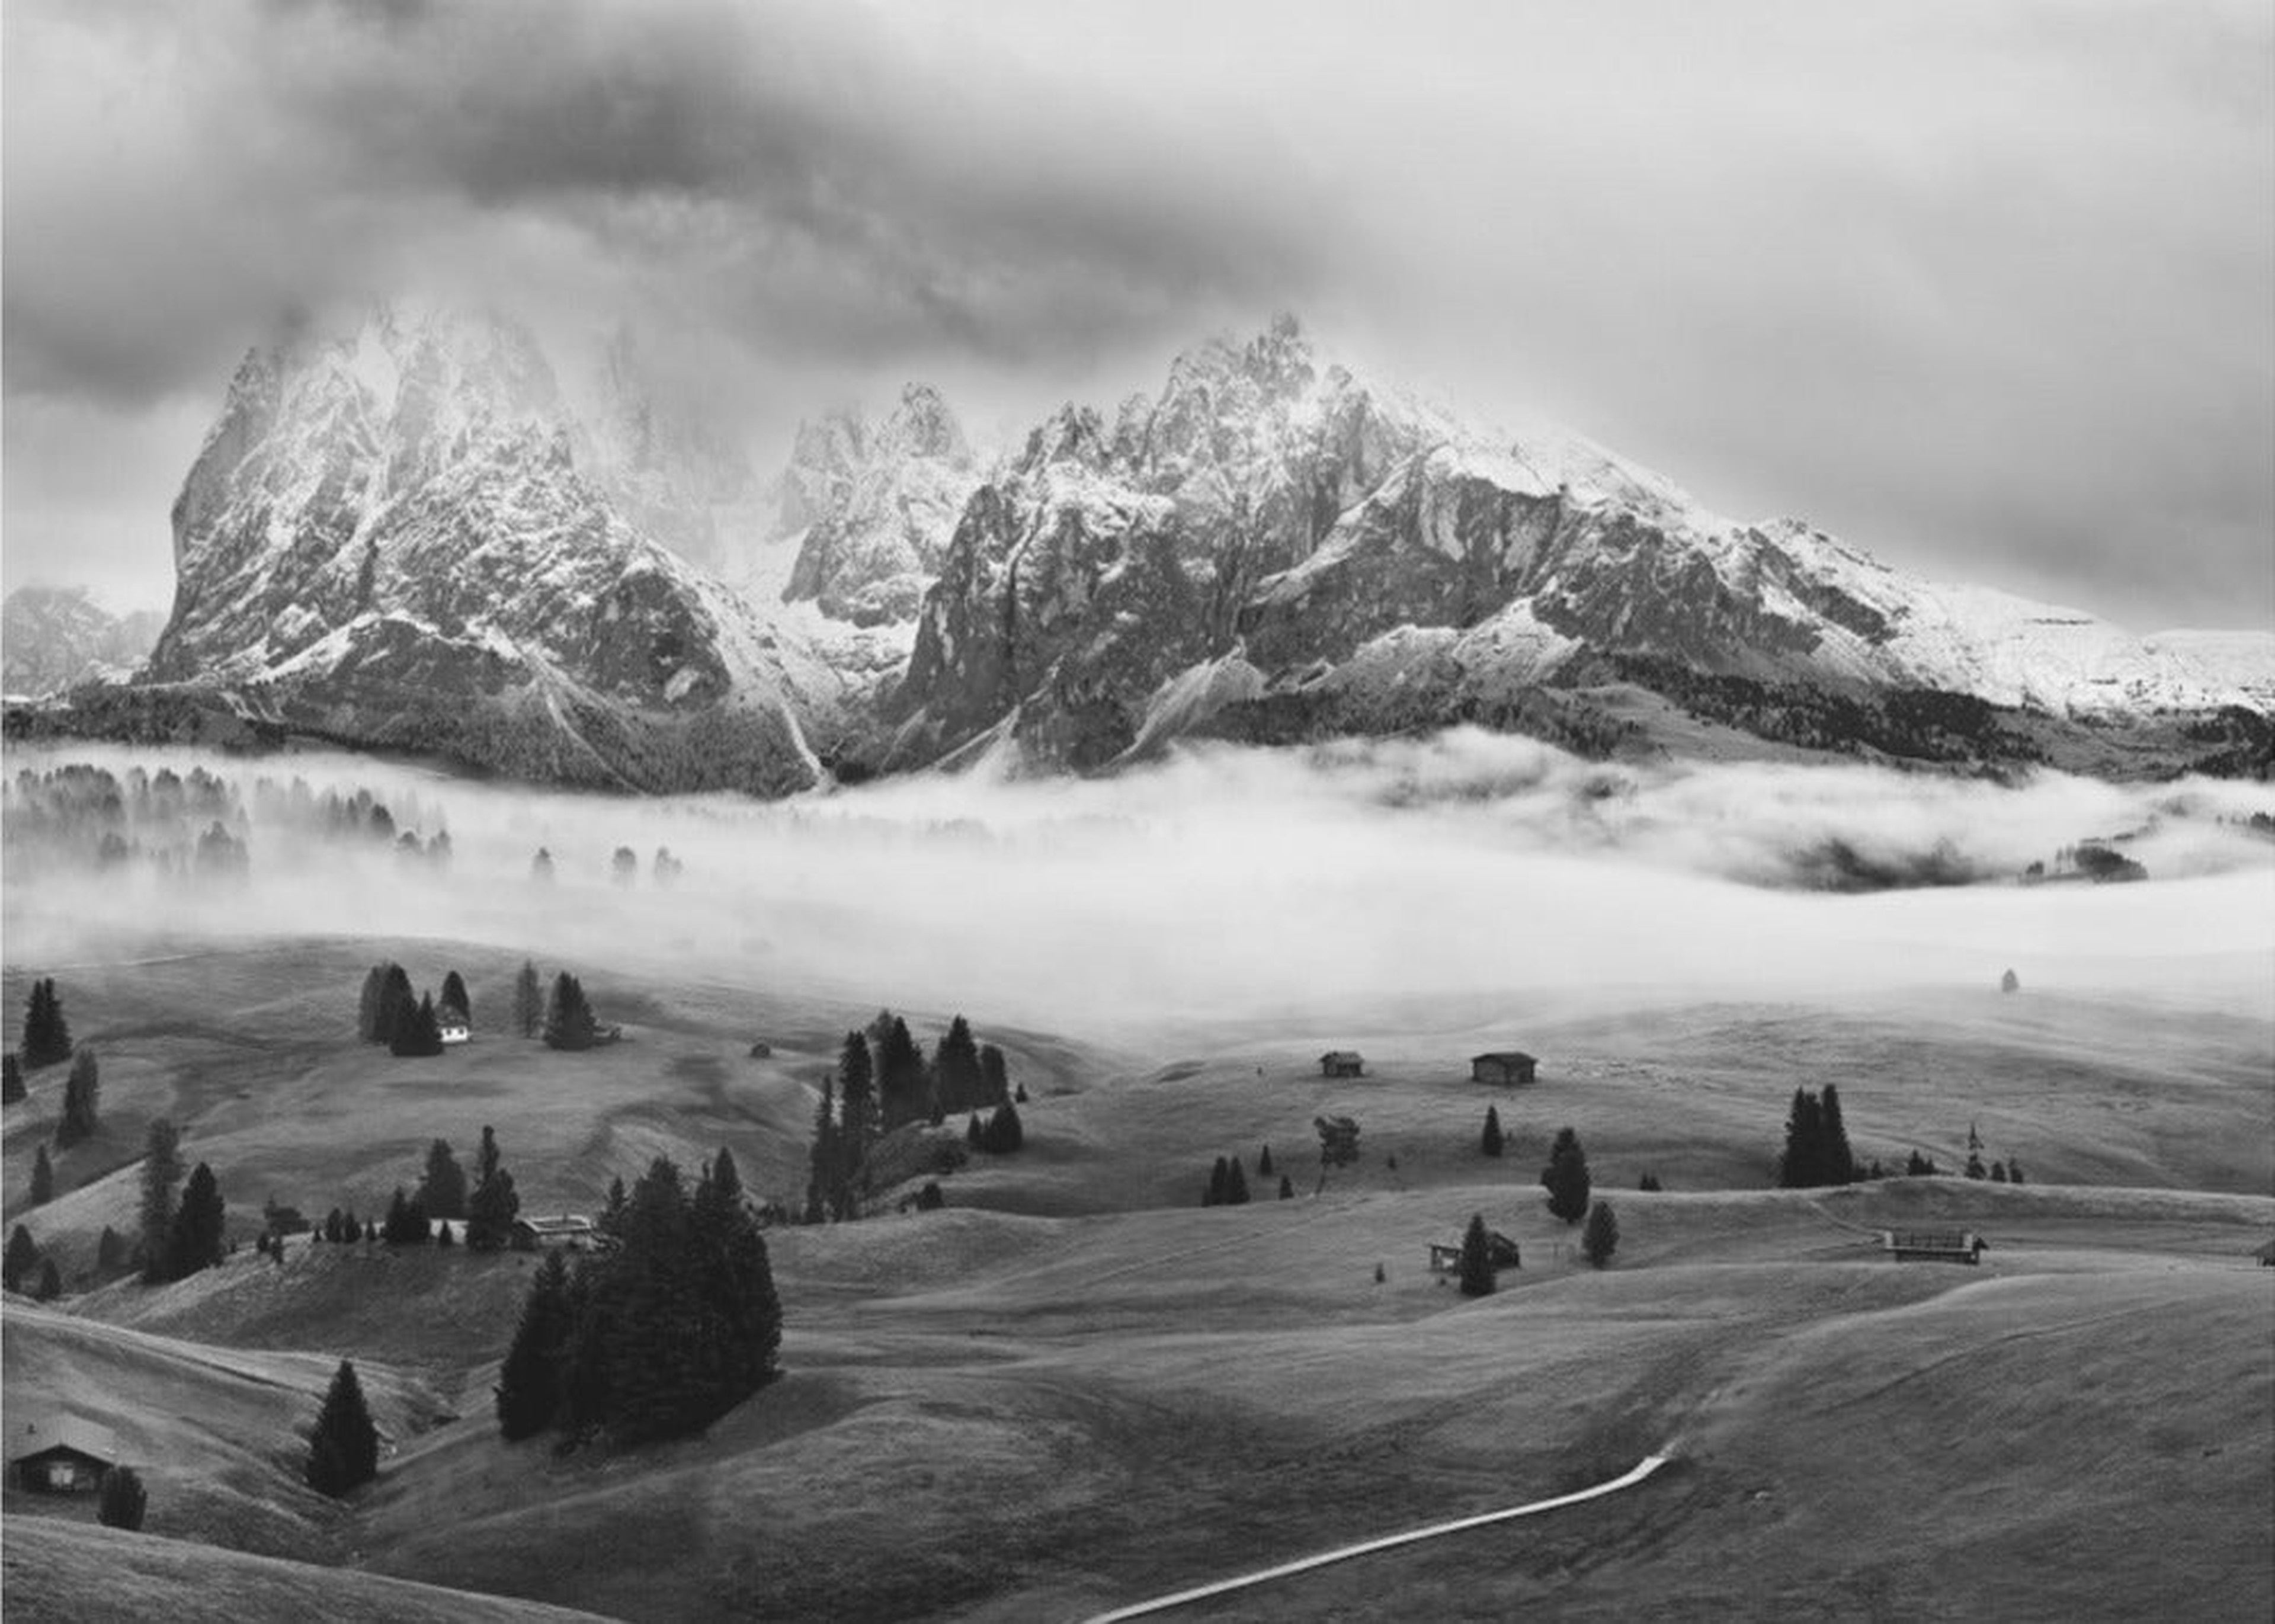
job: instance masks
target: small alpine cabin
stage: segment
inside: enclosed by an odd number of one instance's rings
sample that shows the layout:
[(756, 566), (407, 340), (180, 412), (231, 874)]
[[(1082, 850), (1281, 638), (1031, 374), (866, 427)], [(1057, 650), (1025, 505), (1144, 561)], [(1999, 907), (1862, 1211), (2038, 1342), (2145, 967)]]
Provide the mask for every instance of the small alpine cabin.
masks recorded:
[(601, 1238), (593, 1220), (586, 1215), (564, 1213), (548, 1217), (517, 1217), (511, 1227), (511, 1242), (516, 1250), (533, 1250), (558, 1246), (578, 1250), (597, 1245)]
[(1893, 1261), (1942, 1261), (1977, 1265), (1980, 1253), (1988, 1249), (1988, 1243), (1972, 1232), (1952, 1230), (1891, 1230), (1882, 1232), (1883, 1247)]
[(1472, 1082), (1501, 1085), (1531, 1085), (1536, 1081), (1537, 1059), (1531, 1054), (1517, 1051), (1486, 1054), (1472, 1056)]
[(439, 1039), (445, 1045), (465, 1044), (471, 1039), (470, 1022), (466, 1016), (455, 1011), (446, 1009), (438, 1017)]
[(1319, 1061), (1322, 1076), (1332, 1078), (1358, 1077), (1364, 1076), (1364, 1061), (1360, 1054), (1354, 1051), (1331, 1051), (1320, 1055)]
[[(1491, 1265), (1497, 1271), (1502, 1268), (1521, 1268), (1521, 1252), (1517, 1243), (1498, 1231), (1488, 1231), (1488, 1255)], [(1461, 1265), (1462, 1243), (1431, 1243), (1429, 1250), (1429, 1268), (1435, 1274), (1457, 1273)]]
[(95, 1492), (118, 1458), (118, 1446), (111, 1430), (69, 1414), (37, 1417), (13, 1435), (11, 1462), (19, 1485), (28, 1492), (49, 1493), (80, 1493)]

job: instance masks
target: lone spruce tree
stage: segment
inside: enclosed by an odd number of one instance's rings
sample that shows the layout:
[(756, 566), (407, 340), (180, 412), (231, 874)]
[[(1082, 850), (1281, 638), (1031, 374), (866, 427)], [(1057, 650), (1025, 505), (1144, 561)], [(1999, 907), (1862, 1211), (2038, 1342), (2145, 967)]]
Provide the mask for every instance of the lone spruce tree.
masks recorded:
[(1481, 1214), (1473, 1214), (1464, 1233), (1459, 1264), (1459, 1288), (1462, 1295), (1474, 1297), (1492, 1294), (1497, 1288), (1496, 1273), (1492, 1257), (1490, 1239)]
[(132, 1531), (141, 1529), (147, 1512), (148, 1494), (139, 1475), (130, 1466), (113, 1466), (103, 1477), (98, 1508), (99, 1523)]
[(19, 1223), (14, 1227), (6, 1244), (4, 1256), (0, 1256), (0, 1286), (11, 1292), (19, 1290), (26, 1278), (37, 1267), (41, 1255), (37, 1244), (25, 1226)]
[(1606, 1201), (1596, 1201), (1591, 1207), (1582, 1237), (1582, 1250), (1591, 1265), (1599, 1270), (1607, 1266), (1618, 1245), (1619, 1229), (1612, 1205)]
[(214, 1175), (208, 1165), (200, 1161), (189, 1175), (170, 1227), (166, 1251), (165, 1279), (177, 1281), (222, 1262), (225, 1255), (225, 1205)]
[(465, 983), (458, 971), (454, 969), (447, 972), (442, 982), (437, 1004), (438, 1009), (455, 1012), (461, 1020), (470, 1022), (472, 1014), (470, 996)]
[(0, 1058), (0, 1105), (20, 1103), (27, 1097), (21, 1062), (17, 1053), (11, 1050)]
[(30, 1177), (29, 1204), (35, 1207), (43, 1205), (53, 1199), (55, 1181), (52, 1165), (45, 1144), (36, 1146), (34, 1159)]
[(1496, 1106), (1489, 1104), (1480, 1137), (1480, 1152), (1488, 1158), (1499, 1158), (1503, 1154), (1505, 1140)]
[(34, 982), (28, 998), (20, 1047), (21, 1063), (26, 1069), (36, 1069), (70, 1058), (73, 1051), (68, 1023), (64, 1016), (53, 978), (44, 978)]
[(336, 1498), (375, 1477), (379, 1449), (378, 1431), (370, 1416), (352, 1362), (344, 1359), (336, 1372), (310, 1437), (310, 1452), (305, 1470), (306, 1481), (317, 1492)]
[(1574, 1129), (1568, 1126), (1560, 1130), (1553, 1144), (1549, 1160), (1541, 1175), (1541, 1184), (1548, 1191), (1546, 1205), (1551, 1213), (1568, 1224), (1576, 1224), (1586, 1216), (1590, 1203), (1591, 1180), (1585, 1154)]

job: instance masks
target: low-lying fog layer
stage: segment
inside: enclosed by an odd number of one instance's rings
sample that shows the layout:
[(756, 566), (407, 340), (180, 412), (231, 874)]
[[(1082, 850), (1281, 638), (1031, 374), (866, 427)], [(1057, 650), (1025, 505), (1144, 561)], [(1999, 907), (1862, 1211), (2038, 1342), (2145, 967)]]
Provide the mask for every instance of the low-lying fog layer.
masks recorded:
[[(479, 783), (364, 758), (315, 753), (253, 760), (92, 745), (9, 752), (10, 776), (85, 761), (117, 774), (200, 766), (232, 782), (251, 812), (249, 880), (191, 882), (134, 860), (100, 872), (25, 838), (20, 792), (11, 802), (4, 923), (10, 966), (30, 971), (134, 952), (137, 940), (193, 935), (412, 935), (494, 943), (585, 974), (600, 995), (617, 966), (1076, 1030), (1330, 1008), (1351, 1020), (1420, 999), (1653, 997), (1844, 995), (1901, 985), (1987, 988), (2010, 966), (2033, 988), (2128, 988), (2260, 1011), (2275, 1002), (2275, 842), (2243, 820), (2275, 811), (2269, 787), (2208, 782), (2120, 787), (2046, 774), (2016, 788), (1855, 767), (1601, 767), (1525, 740), (1460, 730), (1432, 738), (1294, 751), (1206, 750), (1105, 782), (917, 778), (784, 803), (581, 797)], [(405, 857), (381, 838), (322, 839), (264, 818), (253, 782), (302, 778), (316, 794), (370, 789), (401, 829), (451, 837), (446, 863)], [(2017, 883), (2022, 870), (2095, 839), (2146, 866), (2148, 884)], [(653, 875), (659, 846), (684, 865), (675, 884)], [(631, 884), (611, 878), (618, 846), (639, 857)], [(529, 878), (539, 846), (556, 861), (549, 884)]]

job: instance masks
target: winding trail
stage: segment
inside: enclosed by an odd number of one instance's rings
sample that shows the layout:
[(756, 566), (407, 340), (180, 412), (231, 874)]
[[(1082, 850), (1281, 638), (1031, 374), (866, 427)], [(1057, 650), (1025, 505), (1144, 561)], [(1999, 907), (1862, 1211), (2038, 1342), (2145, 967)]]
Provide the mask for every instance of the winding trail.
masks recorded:
[(1648, 1478), (1672, 1457), (1665, 1454), (1653, 1454), (1619, 1477), (1566, 1495), (1419, 1528), (1354, 1545), (1094, 1615), (1085, 1624), (1115, 1624), (1384, 1550), (1557, 1509), (1625, 1490)]

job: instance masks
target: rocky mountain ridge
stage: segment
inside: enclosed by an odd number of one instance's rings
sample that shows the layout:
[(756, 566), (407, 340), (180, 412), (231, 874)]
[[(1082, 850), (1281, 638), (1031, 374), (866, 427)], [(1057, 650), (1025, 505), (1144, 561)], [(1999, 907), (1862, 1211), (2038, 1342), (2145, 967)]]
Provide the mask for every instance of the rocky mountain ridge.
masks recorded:
[[(1064, 406), (1001, 457), (982, 459), (937, 391), (912, 384), (881, 419), (843, 413), (809, 422), (770, 488), (702, 425), (646, 404), (636, 351), (612, 344), (593, 391), (572, 404), (533, 338), (496, 317), (382, 307), (351, 338), (306, 337), (246, 358), (175, 506), (178, 597), (147, 680), (227, 695), (238, 717), (354, 744), (430, 750), (508, 774), (639, 789), (730, 787), (775, 794), (872, 770), (914, 770), (994, 752), (1030, 770), (1101, 770), (1192, 736), (1277, 743), (1478, 722), (1540, 734), (1595, 754), (1682, 747), (1674, 714), (1795, 747), (1980, 766), (2047, 759), (2090, 771), (2263, 770), (2275, 698), (2275, 650), (2180, 633), (2143, 641), (2089, 616), (1903, 575), (1795, 520), (1744, 525), (1712, 514), (1665, 479), (1556, 430), (1494, 431), (1325, 359), (1291, 320), (1179, 356), (1160, 391), (1102, 412)], [(737, 591), (718, 571), (794, 549), (784, 587)]]
[(117, 616), (102, 608), (85, 587), (32, 585), (10, 592), (0, 609), (0, 663), (4, 663), (4, 688), (9, 696), (38, 697), (94, 680), (122, 680), (130, 676), (151, 649), (164, 623), (164, 616), (146, 609)]

